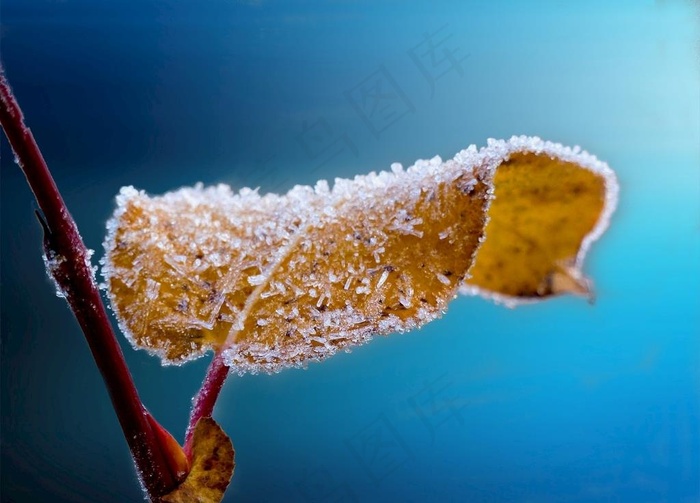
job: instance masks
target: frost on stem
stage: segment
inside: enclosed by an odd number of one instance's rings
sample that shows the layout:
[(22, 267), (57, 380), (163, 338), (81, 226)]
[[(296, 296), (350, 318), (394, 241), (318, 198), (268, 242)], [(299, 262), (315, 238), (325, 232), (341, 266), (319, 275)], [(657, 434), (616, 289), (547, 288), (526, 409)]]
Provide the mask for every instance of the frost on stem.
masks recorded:
[(153, 198), (131, 187), (123, 188), (117, 199), (117, 210), (109, 223), (103, 272), (119, 322), (134, 344), (160, 355), (164, 363), (179, 363), (199, 356), (209, 348), (224, 349), (228, 365), (239, 372), (277, 371), (286, 366), (299, 366), (369, 340), (372, 336), (414, 329), (441, 315), (456, 292), (484, 294), (505, 302), (542, 298), (563, 292), (586, 293), (589, 286), (579, 271), (586, 248), (604, 229), (616, 202), (617, 183), (610, 169), (591, 155), (534, 138), (515, 137), (508, 141), (492, 141), (481, 151), (472, 146), (444, 163), (438, 156), (405, 169), (394, 163), (390, 172), (372, 173), (349, 180), (336, 179), (332, 189), (324, 180), (311, 187), (297, 186), (284, 195), (262, 194), (246, 188), (235, 193), (227, 186), (185, 188)]
[[(45, 238), (44, 250), (42, 256), (46, 272), (54, 285), (56, 296), (60, 298), (67, 298), (70, 293), (70, 286), (71, 282), (69, 278), (70, 274), (64, 271), (68, 264), (67, 258), (54, 250), (50, 243), (48, 238)], [(91, 259), (95, 251), (91, 249), (86, 249), (84, 260), (87, 268), (90, 272), (91, 280), (94, 281), (97, 270), (97, 266), (92, 266)], [(45, 226), (45, 233), (48, 231)]]
[(47, 250), (42, 255), (47, 274), (52, 281), (54, 285), (56, 296), (60, 298), (66, 298), (67, 293), (57, 280), (56, 277), (60, 272), (61, 267), (65, 264), (66, 260), (63, 256), (58, 254), (51, 250)]

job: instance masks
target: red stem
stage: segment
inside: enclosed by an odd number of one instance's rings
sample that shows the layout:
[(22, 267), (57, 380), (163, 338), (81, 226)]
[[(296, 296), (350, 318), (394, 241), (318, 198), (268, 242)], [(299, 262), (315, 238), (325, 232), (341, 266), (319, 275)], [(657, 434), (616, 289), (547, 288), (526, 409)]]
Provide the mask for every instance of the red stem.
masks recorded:
[(192, 440), (195, 426), (201, 417), (211, 417), (216, 402), (225, 381), (229, 373), (229, 369), (224, 360), (221, 352), (217, 352), (211, 362), (201, 388), (193, 400), (193, 406), (191, 411), (190, 418), (185, 437), (184, 450), (188, 458), (191, 459), (192, 449)]
[(94, 279), (88, 251), (81, 239), (76, 224), (70, 215), (31, 132), (25, 125), (23, 116), (6, 79), (3, 68), (0, 63), (0, 122), (36, 200), (45, 217), (45, 251), (48, 258), (54, 258), (53, 276), (66, 298), (85, 336), (97, 366), (100, 370), (139, 473), (151, 499), (156, 500), (176, 486), (175, 463), (158, 440), (149, 422), (146, 411), (140, 399), (107, 315)]

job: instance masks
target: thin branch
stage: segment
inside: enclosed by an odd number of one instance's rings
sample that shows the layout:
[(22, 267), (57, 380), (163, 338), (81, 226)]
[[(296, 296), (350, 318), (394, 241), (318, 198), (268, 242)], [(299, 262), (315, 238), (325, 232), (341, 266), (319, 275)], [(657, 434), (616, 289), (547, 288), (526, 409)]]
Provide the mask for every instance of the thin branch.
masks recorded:
[(195, 426), (199, 420), (204, 417), (211, 417), (216, 401), (229, 373), (229, 369), (224, 360), (221, 352), (217, 352), (209, 365), (204, 381), (198, 393), (194, 398), (189, 422), (186, 433), (184, 447), (185, 454), (190, 458), (192, 451), (192, 440)]
[(102, 375), (139, 473), (151, 499), (157, 500), (177, 485), (176, 464), (167, 447), (161, 444), (150, 423), (133, 381), (110, 323), (94, 278), (89, 252), (82, 241), (75, 223), (70, 215), (32, 134), (25, 124), (21, 110), (16, 101), (0, 63), (0, 122), (16, 156), (16, 160), (22, 170), (43, 214), (44, 248), (48, 268), (60, 291), (66, 298), (84, 334), (96, 363)]

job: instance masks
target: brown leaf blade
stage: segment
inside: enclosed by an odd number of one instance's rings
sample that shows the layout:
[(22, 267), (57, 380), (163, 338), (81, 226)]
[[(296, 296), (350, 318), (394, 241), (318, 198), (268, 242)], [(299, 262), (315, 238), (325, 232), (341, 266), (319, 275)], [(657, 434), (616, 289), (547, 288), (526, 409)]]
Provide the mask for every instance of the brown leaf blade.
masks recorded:
[(193, 436), (191, 468), (186, 478), (175, 490), (161, 498), (164, 503), (217, 503), (221, 502), (232, 477), (234, 469), (234, 451), (231, 441), (218, 424), (210, 417), (204, 417), (197, 422)]
[(198, 355), (208, 348), (227, 348), (228, 362), (240, 372), (272, 371), (327, 356), (342, 348), (365, 341), (373, 335), (412, 329), (440, 315), (466, 275), (483, 232), (489, 188), (481, 179), (490, 176), (471, 165), (436, 159), (420, 163), (406, 171), (395, 166), (395, 173), (372, 174), (349, 181), (337, 180), (332, 191), (322, 182), (315, 188), (297, 187), (284, 196), (260, 195), (247, 189), (235, 195), (226, 187), (186, 189), (152, 198), (132, 189), (122, 190), (108, 240), (105, 273), (112, 302), (123, 328), (136, 345), (157, 352), (165, 362), (179, 362)]

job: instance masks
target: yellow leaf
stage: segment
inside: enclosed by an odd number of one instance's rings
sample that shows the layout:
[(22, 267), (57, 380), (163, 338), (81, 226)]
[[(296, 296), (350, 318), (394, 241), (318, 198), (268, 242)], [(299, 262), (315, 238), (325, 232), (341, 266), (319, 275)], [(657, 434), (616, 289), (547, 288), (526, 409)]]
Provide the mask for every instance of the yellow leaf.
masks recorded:
[(322, 358), (375, 336), (415, 328), (441, 315), (457, 291), (485, 294), (506, 300), (587, 288), (578, 272), (584, 247), (602, 231), (614, 204), (615, 180), (608, 168), (590, 155), (532, 138), (519, 137), (506, 142), (493, 142), (479, 152), (473, 146), (448, 161), (420, 161), (407, 170), (392, 165), (392, 172), (335, 181), (332, 191), (324, 181), (314, 187), (296, 187), (285, 195), (264, 195), (245, 189), (234, 195), (227, 186), (186, 188), (154, 198), (132, 188), (122, 189), (106, 242), (105, 276), (113, 305), (123, 328), (135, 344), (159, 354), (165, 363), (177, 363), (200, 355), (209, 348), (224, 350), (229, 364), (238, 372), (272, 371)]
[(164, 503), (218, 503), (222, 500), (226, 489), (232, 477), (234, 468), (234, 449), (229, 438), (211, 417), (204, 417), (197, 422), (193, 436), (191, 468), (186, 478), (174, 491), (161, 498)]

